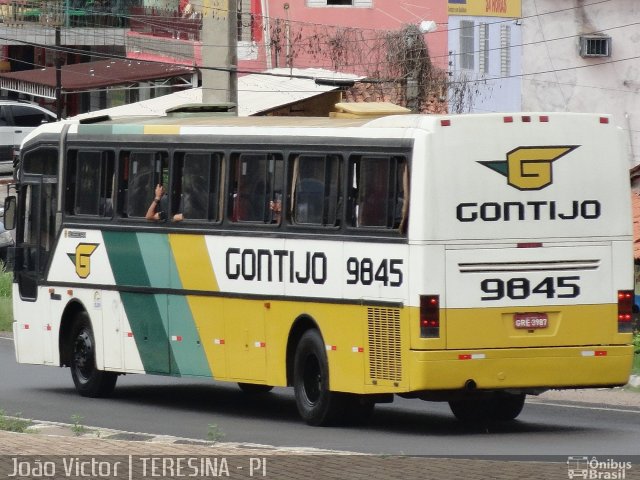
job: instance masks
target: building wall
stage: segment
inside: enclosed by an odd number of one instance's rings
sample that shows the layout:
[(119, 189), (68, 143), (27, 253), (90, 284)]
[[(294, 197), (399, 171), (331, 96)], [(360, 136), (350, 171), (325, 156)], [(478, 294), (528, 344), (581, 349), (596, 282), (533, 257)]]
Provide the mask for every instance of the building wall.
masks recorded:
[[(426, 34), (426, 40), (433, 63), (441, 68), (446, 69), (447, 57), (447, 39), (446, 26), (447, 16), (446, 3), (441, 0), (425, 0), (413, 2), (400, 2), (396, 0), (353, 0), (353, 6), (327, 6), (327, 0), (263, 0), (263, 14), (270, 18), (267, 39), (278, 29), (284, 33), (288, 25), (291, 42), (301, 47), (297, 56), (292, 59), (293, 66), (300, 68), (316, 67), (321, 68), (331, 68), (336, 66), (312, 53), (314, 48), (326, 46), (328, 42), (325, 34), (332, 35), (339, 40), (341, 36), (335, 32), (341, 28), (350, 28), (358, 31), (359, 37), (350, 39), (343, 45), (335, 44), (338, 49), (358, 49), (363, 52), (362, 59), (354, 55), (337, 66), (345, 73), (354, 73), (367, 74), (371, 66), (367, 59), (372, 55), (365, 50), (374, 43), (371, 39), (380, 37), (388, 30), (399, 30), (408, 24), (416, 25), (425, 20), (435, 21), (438, 26), (437, 31)], [(286, 45), (284, 45), (278, 60), (281, 66), (286, 66)], [(271, 51), (270, 60), (275, 68), (275, 52)]]
[[(640, 45), (640, 36), (637, 24), (640, 19), (640, 3), (636, 0), (618, 0), (614, 2), (595, 2), (591, 5), (582, 0), (567, 0), (560, 6), (557, 0), (523, 0), (523, 73), (522, 110), (563, 111), (612, 113), (616, 124), (624, 129), (629, 155), (630, 166), (640, 164), (640, 60), (638, 56)], [(611, 36), (611, 57), (582, 58), (579, 53), (580, 34), (602, 33)]]
[(449, 0), (448, 36), (450, 83), (448, 99), (450, 112), (504, 112), (519, 111), (521, 107), (521, 90), (522, 32), (520, 17), (521, 5), (519, 0), (506, 0), (498, 2), (488, 2), (484, 0), (468, 0), (464, 2)]

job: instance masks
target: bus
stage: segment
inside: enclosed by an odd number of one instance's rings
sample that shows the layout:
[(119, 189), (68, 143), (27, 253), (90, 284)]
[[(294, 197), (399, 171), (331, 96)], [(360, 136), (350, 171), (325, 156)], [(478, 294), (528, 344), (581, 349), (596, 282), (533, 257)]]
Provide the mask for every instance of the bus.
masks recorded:
[(522, 411), (526, 397), (552, 389), (620, 386), (628, 382), (632, 361), (633, 262), (629, 178), (621, 132), (606, 114), (520, 113), (516, 114), (396, 115), (374, 118), (332, 118), (167, 116), (154, 118), (103, 119), (94, 123), (57, 123), (41, 126), (23, 142), (17, 193), (6, 201), (6, 222), (15, 226), (13, 330), (17, 362), (69, 367), (77, 393), (88, 397), (109, 396), (120, 374), (152, 374), (213, 379), (237, 383), (246, 394), (263, 394), (275, 387), (293, 387), (298, 413), (308, 425), (322, 425), (369, 417), (376, 403), (391, 402), (395, 396), (448, 402), (455, 417), (466, 422), (513, 421)]

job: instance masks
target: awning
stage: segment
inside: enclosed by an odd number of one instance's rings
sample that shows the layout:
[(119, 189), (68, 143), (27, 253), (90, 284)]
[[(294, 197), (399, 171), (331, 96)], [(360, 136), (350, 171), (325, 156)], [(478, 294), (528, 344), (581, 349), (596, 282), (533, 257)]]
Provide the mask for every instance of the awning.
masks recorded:
[[(111, 59), (61, 66), (61, 85), (63, 93), (78, 92), (120, 85), (126, 85), (139, 82), (193, 75), (195, 70), (189, 66), (125, 59)], [(34, 96), (55, 99), (56, 83), (56, 67), (46, 67), (41, 69), (4, 73), (0, 73), (0, 88)]]
[[(330, 80), (357, 80), (363, 78), (359, 76), (321, 69), (276, 68), (260, 73), (246, 75), (238, 78), (238, 116), (249, 116), (259, 114), (281, 106), (296, 103), (340, 88), (328, 85)], [(193, 88), (143, 101), (114, 107), (98, 111), (83, 113), (73, 118), (80, 119), (94, 117), (101, 115), (120, 116), (153, 115), (165, 115), (167, 109), (186, 104), (202, 104), (202, 88)], [(313, 79), (322, 79), (326, 81), (319, 84)]]

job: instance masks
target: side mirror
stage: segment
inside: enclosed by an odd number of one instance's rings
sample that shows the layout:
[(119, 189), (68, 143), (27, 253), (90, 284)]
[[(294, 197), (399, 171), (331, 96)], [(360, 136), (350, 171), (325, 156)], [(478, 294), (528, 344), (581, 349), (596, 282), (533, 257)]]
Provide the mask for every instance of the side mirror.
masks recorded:
[(5, 198), (4, 211), (4, 225), (6, 230), (12, 230), (16, 228), (16, 213), (17, 201), (16, 196), (9, 196)]

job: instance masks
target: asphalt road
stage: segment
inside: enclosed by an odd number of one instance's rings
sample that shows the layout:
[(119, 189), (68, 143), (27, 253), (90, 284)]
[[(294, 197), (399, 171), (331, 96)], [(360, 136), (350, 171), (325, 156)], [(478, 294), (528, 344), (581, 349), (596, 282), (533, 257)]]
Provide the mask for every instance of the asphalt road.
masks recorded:
[(393, 404), (378, 405), (371, 421), (364, 426), (336, 428), (315, 428), (307, 426), (298, 418), (291, 389), (277, 389), (263, 396), (250, 396), (240, 391), (236, 385), (210, 381), (133, 375), (121, 377), (112, 399), (84, 399), (75, 393), (68, 369), (15, 364), (12, 340), (0, 338), (0, 408), (9, 414), (21, 413), (26, 418), (72, 423), (71, 416), (80, 415), (83, 425), (201, 439), (206, 439), (210, 430), (224, 433), (223, 441), (297, 447), (308, 447), (369, 453), (425, 455), (633, 455), (640, 451), (640, 408), (607, 406), (528, 402), (518, 421), (506, 426), (478, 430), (466, 428), (456, 421), (445, 404), (397, 398)]

